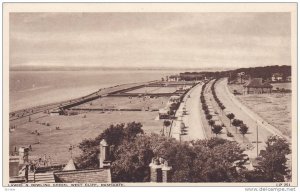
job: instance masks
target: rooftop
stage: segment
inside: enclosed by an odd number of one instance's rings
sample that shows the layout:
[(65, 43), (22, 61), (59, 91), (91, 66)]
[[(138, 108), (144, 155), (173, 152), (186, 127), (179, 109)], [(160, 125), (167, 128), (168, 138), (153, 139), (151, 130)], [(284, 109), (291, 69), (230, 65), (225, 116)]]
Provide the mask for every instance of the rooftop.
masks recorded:
[(262, 78), (253, 78), (253, 79), (249, 81), (249, 82), (244, 85), (244, 87), (253, 88), (272, 88), (273, 86), (267, 82), (262, 83), (264, 82), (262, 82)]
[(85, 170), (80, 170), (64, 171), (54, 172), (54, 176), (56, 184), (57, 183), (111, 183), (111, 174), (110, 169), (90, 169)]

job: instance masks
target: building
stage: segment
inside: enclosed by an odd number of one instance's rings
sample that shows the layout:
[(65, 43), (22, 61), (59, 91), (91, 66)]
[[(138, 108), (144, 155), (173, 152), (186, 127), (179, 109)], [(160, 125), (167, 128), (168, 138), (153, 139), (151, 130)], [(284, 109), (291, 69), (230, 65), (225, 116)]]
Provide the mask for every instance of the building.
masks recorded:
[(262, 83), (262, 78), (253, 78), (247, 83), (243, 86), (244, 88), (244, 94), (258, 94), (267, 93), (271, 93), (272, 91), (273, 86), (267, 82)]
[(181, 99), (181, 97), (177, 95), (174, 95), (169, 98), (168, 105), (170, 105), (174, 103), (179, 103)]
[(50, 116), (56, 116), (63, 115), (64, 114), (62, 110), (60, 109), (57, 109), (50, 111)]
[[(20, 148), (19, 152), (19, 156), (15, 156), (14, 158), (10, 158), (10, 183), (112, 183), (111, 174), (111, 167), (109, 146), (105, 140), (100, 141), (99, 168), (93, 169), (78, 169), (78, 168), (72, 158), (68, 162), (66, 165), (61, 166), (57, 166), (41, 167), (43, 168), (35, 167), (34, 170), (28, 161), (29, 149), (27, 148)], [(168, 165), (168, 162), (164, 159), (154, 157), (149, 165), (150, 171), (150, 182), (167, 182), (171, 181), (171, 172), (172, 167)]]
[(240, 83), (243, 84), (243, 80), (245, 75), (245, 72), (239, 72), (241, 73), (237, 73), (238, 78), (240, 79)]
[(272, 82), (284, 81), (283, 80), (283, 74), (277, 73), (275, 73), (273, 74), (271, 80), (272, 78)]
[[(31, 183), (111, 183), (111, 173), (109, 155), (109, 147), (105, 140), (100, 141), (99, 167), (100, 168), (94, 169), (78, 169), (72, 158), (69, 161), (66, 165), (60, 166), (54, 166), (36, 167), (33, 165), (28, 162), (28, 148), (20, 148), (19, 153), (19, 159), (16, 164), (16, 158), (11, 158), (10, 165), (10, 183), (22, 183), (26, 182)], [(36, 168), (32, 169), (33, 166)]]
[(163, 109), (159, 109), (159, 119), (169, 119), (170, 117), (170, 113), (168, 108), (161, 108)]
[(287, 82), (291, 82), (292, 78), (291, 80), (291, 76), (287, 76), (286, 79)]

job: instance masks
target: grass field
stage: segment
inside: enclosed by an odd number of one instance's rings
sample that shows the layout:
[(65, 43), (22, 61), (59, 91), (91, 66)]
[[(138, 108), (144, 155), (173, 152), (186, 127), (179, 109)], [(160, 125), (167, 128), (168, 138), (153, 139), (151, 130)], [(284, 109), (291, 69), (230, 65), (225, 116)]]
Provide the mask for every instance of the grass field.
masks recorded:
[[(274, 93), (270, 94), (254, 94), (242, 95), (236, 96), (241, 102), (259, 115), (269, 123), (275, 127), (282, 132), (285, 136), (291, 137), (291, 129), (292, 131), (291, 122), (292, 118), (291, 107), (291, 93), (287, 93), (283, 94), (279, 93)], [(236, 90), (240, 92), (242, 89), (242, 85), (229, 85), (230, 91)]]
[[(111, 124), (124, 123), (135, 121), (143, 123), (143, 128), (146, 133), (154, 132), (158, 134), (162, 127), (162, 121), (155, 120), (158, 114), (157, 112), (119, 112), (93, 113), (88, 113), (72, 116), (48, 116), (38, 119), (39, 123), (35, 120), (22, 125), (19, 125), (15, 131), (11, 133), (9, 137), (10, 141), (10, 152), (12, 152), (16, 146), (17, 150), (19, 147), (32, 145), (33, 150), (29, 155), (40, 156), (46, 155), (47, 157), (51, 156), (52, 161), (60, 163), (66, 163), (70, 157), (68, 149), (71, 144), (76, 145), (86, 138), (94, 138), (98, 135)], [(73, 150), (74, 157), (79, 154), (78, 147)], [(40, 133), (40, 136), (31, 133), (36, 130)], [(43, 125), (40, 123), (49, 123), (50, 126)], [(55, 130), (58, 125), (61, 130)], [(40, 140), (40, 144), (35, 144), (39, 140)]]
[(163, 93), (174, 93), (177, 89), (177, 87), (142, 87), (144, 88), (137, 89), (127, 92), (128, 93), (134, 93), (139, 94), (139, 93), (143, 94), (148, 93), (158, 93), (156, 94)]
[(282, 89), (282, 88), (291, 90), (292, 88), (291, 87), (291, 83), (272, 83), (271, 85), (273, 86), (273, 90), (276, 90), (276, 88)]
[(166, 104), (169, 98), (167, 97), (148, 98), (144, 98), (132, 97), (131, 99), (127, 97), (105, 97), (74, 107), (76, 108), (80, 108), (99, 109), (140, 109), (144, 110), (147, 109), (152, 110), (156, 109), (157, 110), (166, 106)]

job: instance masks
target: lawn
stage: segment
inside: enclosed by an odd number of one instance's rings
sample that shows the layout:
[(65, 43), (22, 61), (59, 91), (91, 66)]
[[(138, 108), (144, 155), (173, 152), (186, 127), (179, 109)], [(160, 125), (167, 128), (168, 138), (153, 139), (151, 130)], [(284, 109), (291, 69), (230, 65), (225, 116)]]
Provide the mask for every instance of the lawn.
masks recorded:
[(80, 108), (85, 109), (83, 108), (96, 109), (129, 109), (154, 110), (158, 110), (161, 108), (165, 107), (167, 102), (169, 98), (168, 97), (146, 98), (140, 97), (142, 98), (134, 97), (131, 98), (127, 97), (103, 97), (105, 98), (100, 98), (96, 100), (74, 107), (75, 108)]
[(292, 83), (272, 83), (271, 85), (273, 86), (273, 90), (276, 90), (277, 88), (282, 89), (282, 88), (290, 90), (292, 89), (291, 84)]
[[(29, 154), (31, 155), (40, 157), (46, 154), (47, 158), (50, 155), (53, 162), (66, 163), (70, 157), (70, 153), (68, 149), (70, 145), (76, 145), (86, 138), (94, 138), (107, 128), (112, 124), (133, 122), (132, 121), (140, 122), (143, 124), (143, 128), (146, 133), (159, 133), (162, 127), (162, 121), (155, 120), (158, 114), (157, 112), (125, 112), (117, 111), (119, 112), (92, 113), (88, 113), (72, 116), (47, 116), (38, 119), (39, 123), (36, 122), (37, 120), (20, 125), (17, 128), (14, 132), (10, 133), (10, 152), (12, 152), (16, 146), (17, 149), (22, 146), (29, 147), (27, 146), (32, 145), (33, 151)], [(75, 156), (79, 154), (79, 148), (74, 148), (73, 153)], [(49, 123), (51, 126), (42, 125), (42, 123)], [(36, 129), (40, 136), (31, 132), (35, 132)], [(56, 130), (57, 126), (59, 126), (60, 130)], [(40, 144), (35, 144), (39, 141), (40, 139)]]
[(292, 119), (291, 106), (291, 94), (289, 93), (287, 94), (265, 94), (257, 95), (253, 94), (241, 96), (238, 96), (239, 100), (248, 107), (252, 110), (258, 114), (269, 123), (275, 127), (279, 130), (285, 135), (289, 137), (291, 137), (292, 128), (291, 123)]
[(177, 89), (177, 87), (142, 87), (144, 88), (137, 89), (127, 92), (128, 93), (139, 93), (143, 94), (148, 93), (154, 93), (158, 94), (161, 93), (174, 93)]

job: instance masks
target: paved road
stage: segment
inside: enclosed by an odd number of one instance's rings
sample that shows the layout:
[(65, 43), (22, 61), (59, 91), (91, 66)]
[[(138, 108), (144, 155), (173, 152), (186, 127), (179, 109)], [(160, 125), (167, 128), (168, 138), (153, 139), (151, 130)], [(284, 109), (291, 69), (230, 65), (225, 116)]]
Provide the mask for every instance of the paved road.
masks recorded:
[[(179, 108), (176, 114), (176, 115), (179, 120), (180, 121), (175, 122), (174, 126), (175, 127), (171, 129), (174, 130), (172, 134), (176, 136), (174, 137), (179, 139), (178, 133), (180, 132), (180, 122), (182, 122), (185, 124), (187, 132), (186, 131), (187, 135), (180, 136), (182, 140), (187, 141), (207, 138), (201, 119), (200, 112), (201, 112), (200, 103), (200, 94), (202, 86), (202, 85), (198, 84), (187, 93), (184, 98), (182, 103)], [(184, 107), (186, 108), (187, 112), (187, 114), (182, 116), (181, 112)]]
[(256, 150), (257, 150), (255, 141), (257, 140), (257, 132), (256, 130), (258, 125), (258, 140), (262, 143), (259, 143), (258, 149), (261, 150), (265, 147), (265, 142), (269, 136), (273, 135), (274, 133), (273, 131), (268, 129), (260, 123), (259, 123), (257, 119), (254, 118), (245, 111), (244, 112), (243, 107), (241, 103), (238, 103), (233, 100), (231, 93), (228, 92), (227, 85), (227, 79), (223, 79), (219, 81), (218, 81), (215, 86), (216, 90), (216, 93), (220, 100), (222, 101), (226, 108), (226, 110), (235, 114), (235, 118), (242, 120), (249, 128), (249, 134), (245, 135), (250, 143), (252, 143), (253, 147), (252, 150), (247, 151), (247, 155), (248, 154), (250, 158), (252, 158), (256, 157)]

